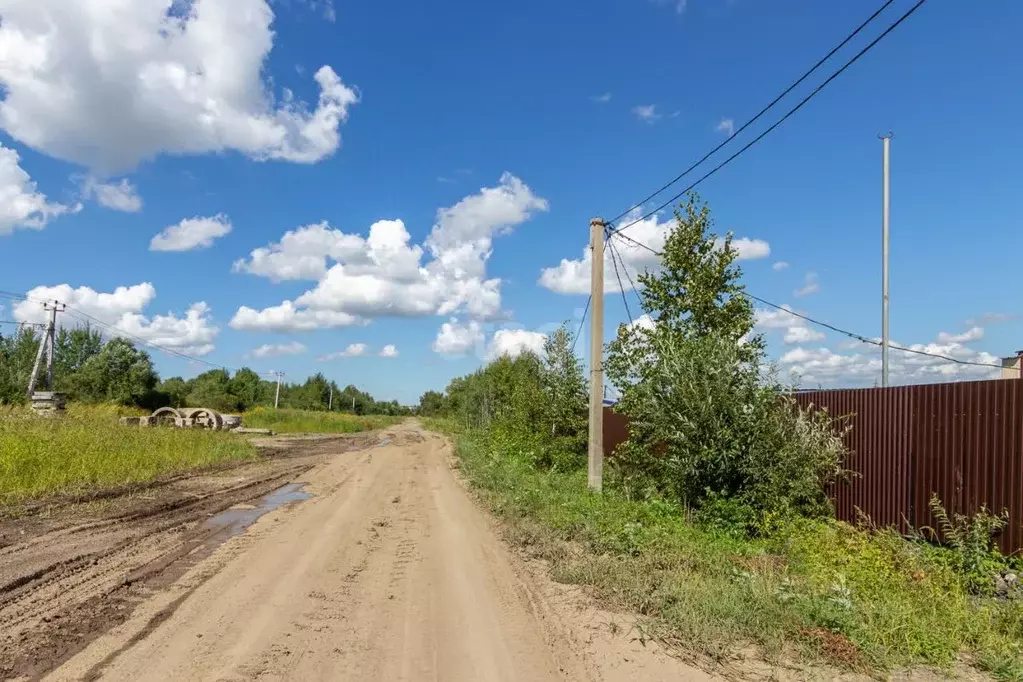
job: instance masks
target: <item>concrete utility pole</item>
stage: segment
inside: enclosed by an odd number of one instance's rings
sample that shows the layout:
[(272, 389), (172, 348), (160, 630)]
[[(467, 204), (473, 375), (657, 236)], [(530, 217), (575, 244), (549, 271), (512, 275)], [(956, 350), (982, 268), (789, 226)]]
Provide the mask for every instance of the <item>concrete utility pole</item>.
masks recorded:
[(892, 138), (892, 133), (881, 137), (883, 143), (882, 196), (882, 318), (882, 387), (889, 387), (889, 220), (890, 198), (890, 142)]
[(275, 397), (275, 409), (277, 409), (279, 404), (279, 400), (281, 381), (284, 375), (284, 372), (271, 372), (276, 377), (277, 381)]
[(597, 491), (602, 490), (603, 449), (603, 374), (602, 363), (603, 341), (604, 267), (603, 255), (604, 249), (604, 221), (600, 218), (593, 218), (590, 225), (591, 265), (591, 336), (590, 359), (590, 400), (588, 458), (588, 484), (590, 489)]
[(53, 387), (53, 368), (56, 328), (56, 316), (58, 311), (63, 312), (67, 307), (55, 300), (52, 308), (48, 304), (44, 304), (44, 308), (50, 312), (49, 331), (49, 341), (47, 353), (47, 378), (46, 382), (48, 391), (52, 391)]
[(66, 306), (58, 301), (54, 301), (52, 305), (44, 302), (44, 310), (50, 312), (50, 317), (40, 342), (27, 389), (27, 396), (31, 398), (35, 388), (44, 353), (46, 357), (47, 371), (47, 390), (52, 390), (56, 314), (65, 310)]
[(333, 410), (332, 409), (332, 399), (333, 389), (332, 384), (329, 388), (328, 410), (329, 411)]

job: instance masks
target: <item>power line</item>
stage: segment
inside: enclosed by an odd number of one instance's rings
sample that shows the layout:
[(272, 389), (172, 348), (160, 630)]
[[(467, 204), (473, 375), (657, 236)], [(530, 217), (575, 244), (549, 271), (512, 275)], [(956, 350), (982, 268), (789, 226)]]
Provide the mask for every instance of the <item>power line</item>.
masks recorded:
[[(230, 368), (160, 345), (128, 332), (118, 327), (89, 314), (67, 305), (67, 313), (83, 321), (94, 323), (116, 334), (128, 337), (139, 343), (167, 354), (182, 359), (203, 364), (215, 368), (230, 371)], [(46, 301), (31, 298), (26, 295), (8, 291), (0, 290), (0, 297), (16, 300), (21, 300), (45, 304)], [(38, 326), (45, 326), (35, 323), (26, 323)]]
[(581, 334), (592, 299), (592, 293), (588, 298), (581, 318), (579, 327), (573, 339), (572, 352), (574, 354), (577, 342)]
[(128, 332), (114, 325), (107, 323), (102, 320), (82, 311), (68, 306), (67, 311), (74, 316), (99, 325), (118, 335), (126, 336), (142, 344), (178, 358), (200, 363), (215, 368), (230, 371), (226, 366), (221, 365), (172, 349), (165, 347)]
[[(634, 281), (633, 281), (630, 273), (625, 265), (625, 259), (621, 255), (620, 251), (617, 251), (617, 248), (612, 244), (613, 249), (618, 252), (618, 256), (623, 265), (623, 269), (629, 281), (633, 291), (639, 300), (641, 299), (640, 295)], [(625, 236), (624, 234), (619, 236)]]
[(631, 242), (631, 243), (644, 249), (659, 257), (663, 255), (662, 253), (645, 244), (638, 241), (621, 232), (622, 228), (618, 230), (611, 229), (609, 223), (609, 228), (608, 237), (619, 237)]
[(918, 2), (900, 17), (881, 34), (867, 45), (790, 110), (780, 119), (743, 147), (684, 189), (656, 208), (637, 219), (613, 231), (612, 234), (619, 233), (624, 230), (655, 215), (719, 171), (770, 133), (798, 111), (824, 88), (874, 47), (878, 43), (924, 4), (925, 0), (918, 0)]
[[(624, 305), (631, 324), (635, 322), (631, 312), (622, 280), (619, 272), (618, 263), (619, 257), (616, 249), (612, 241), (608, 239), (609, 248), (611, 255), (615, 273), (621, 292)], [(622, 268), (625, 269), (625, 264), (623, 259), (622, 264)]]
[(780, 94), (727, 138), (708, 152), (701, 158), (663, 186), (611, 220), (612, 223), (636, 210), (683, 178), (726, 145), (736, 139), (742, 132), (759, 119), (847, 44), (896, 0), (888, 0), (834, 48), (818, 61)]
[[(822, 327), (869, 345), (882, 346), (881, 342), (812, 318), (794, 311), (786, 307), (771, 302), (744, 291), (741, 294), (753, 300)], [(946, 355), (919, 350), (897, 345), (890, 345), (891, 349), (938, 359), (957, 364), (995, 368), (1002, 369), (1001, 364), (975, 362), (956, 358)]]
[[(811, 323), (870, 345), (882, 346), (881, 342), (812, 318), (794, 311), (784, 306), (776, 304), (744, 291), (740, 293), (752, 300), (787, 313)], [(978, 366), (1001, 369), (1002, 366), (991, 363), (983, 363), (959, 359), (949, 356), (896, 345), (889, 345), (891, 349), (913, 354), (939, 359), (956, 364)], [(612, 243), (614, 237), (629, 238), (625, 235), (620, 233), (612, 232), (607, 243)], [(653, 253), (661, 254), (651, 249)], [(645, 248), (650, 248), (641, 244)]]

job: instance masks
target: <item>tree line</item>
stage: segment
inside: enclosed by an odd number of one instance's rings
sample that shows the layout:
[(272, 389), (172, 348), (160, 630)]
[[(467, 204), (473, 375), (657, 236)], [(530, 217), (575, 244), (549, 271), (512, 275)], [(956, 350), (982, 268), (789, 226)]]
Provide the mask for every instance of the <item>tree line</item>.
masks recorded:
[[(112, 403), (149, 409), (164, 407), (205, 407), (224, 412), (240, 412), (259, 406), (273, 407), (278, 384), (245, 367), (231, 373), (223, 369), (213, 369), (189, 379), (174, 377), (161, 380), (149, 354), (125, 338), (106, 338), (95, 329), (85, 326), (71, 329), (63, 328), (57, 332), (54, 347), (54, 390), (66, 393), (71, 400), (87, 403)], [(411, 410), (395, 401), (379, 401), (351, 384), (342, 388), (319, 372), (300, 383), (281, 383), (279, 406), (296, 409), (345, 411), (360, 414), (405, 415)], [(41, 337), (35, 328), (25, 325), (13, 334), (0, 335), (0, 404), (24, 404), (27, 399), (27, 389)]]

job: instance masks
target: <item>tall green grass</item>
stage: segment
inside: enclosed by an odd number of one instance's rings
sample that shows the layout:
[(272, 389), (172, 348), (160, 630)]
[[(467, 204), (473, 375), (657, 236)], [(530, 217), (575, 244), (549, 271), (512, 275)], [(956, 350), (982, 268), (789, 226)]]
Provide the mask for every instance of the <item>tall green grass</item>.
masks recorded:
[(280, 433), (353, 433), (391, 426), (401, 421), (400, 417), (378, 416), (361, 416), (337, 412), (328, 412), (291, 409), (272, 409), (259, 407), (243, 414), (243, 426), (255, 428), (267, 428)]
[[(877, 675), (895, 668), (927, 666), (949, 669), (963, 659), (1004, 679), (1023, 679), (1023, 603), (973, 596), (939, 549), (906, 540), (892, 532), (862, 530), (837, 521), (797, 523), (767, 538), (751, 539), (743, 534), (690, 521), (682, 509), (662, 500), (629, 500), (609, 489), (599, 496), (587, 492), (585, 471), (566, 473), (539, 471), (531, 465), (531, 453), (513, 440), (462, 435), (456, 443), (464, 475), (506, 525), (510, 539), (550, 562), (556, 580), (586, 586), (607, 605), (644, 614), (647, 633), (698, 657), (724, 661), (755, 645), (770, 660), (782, 660), (795, 655)], [(430, 427), (449, 430), (443, 422), (429, 421)]]
[(117, 422), (124, 409), (111, 406), (89, 406), (72, 405), (65, 416), (50, 419), (38, 417), (26, 409), (0, 409), (0, 506), (58, 494), (80, 495), (100, 489), (153, 480), (161, 476), (227, 462), (257, 458), (256, 449), (240, 437), (231, 434), (185, 429), (124, 427)]

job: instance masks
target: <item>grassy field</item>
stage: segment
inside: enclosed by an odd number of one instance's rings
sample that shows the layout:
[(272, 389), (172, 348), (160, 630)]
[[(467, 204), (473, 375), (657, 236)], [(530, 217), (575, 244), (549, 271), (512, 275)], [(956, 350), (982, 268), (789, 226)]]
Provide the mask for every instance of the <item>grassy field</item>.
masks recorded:
[(55, 494), (83, 494), (93, 490), (152, 480), (160, 476), (230, 461), (254, 458), (258, 456), (255, 448), (241, 438), (230, 434), (178, 429), (145, 429), (122, 427), (117, 416), (142, 413), (113, 406), (90, 406), (70, 405), (66, 416), (56, 419), (41, 419), (25, 409), (0, 409), (0, 506)]
[[(529, 453), (518, 452), (515, 443), (460, 436), (457, 443), (463, 473), (506, 526), (510, 538), (533, 555), (549, 561), (556, 580), (585, 586), (607, 606), (646, 615), (645, 633), (699, 659), (726, 661), (753, 645), (769, 660), (800, 658), (879, 675), (896, 668), (927, 666), (949, 670), (961, 660), (984, 669), (1000, 679), (1023, 679), (1023, 603), (970, 595), (963, 577), (950, 568), (946, 551), (906, 540), (888, 531), (866, 531), (838, 522), (803, 522), (762, 540), (690, 522), (680, 508), (660, 500), (638, 501), (625, 499), (611, 491), (596, 496), (586, 491), (586, 471), (568, 474), (538, 471), (528, 464)], [(430, 421), (431, 428), (450, 431), (446, 424)]]
[(401, 421), (401, 417), (375, 416), (361, 416), (337, 412), (305, 411), (307, 410), (257, 408), (243, 414), (243, 423), (246, 427), (259, 428), (268, 428), (280, 433), (352, 433), (391, 426)]

